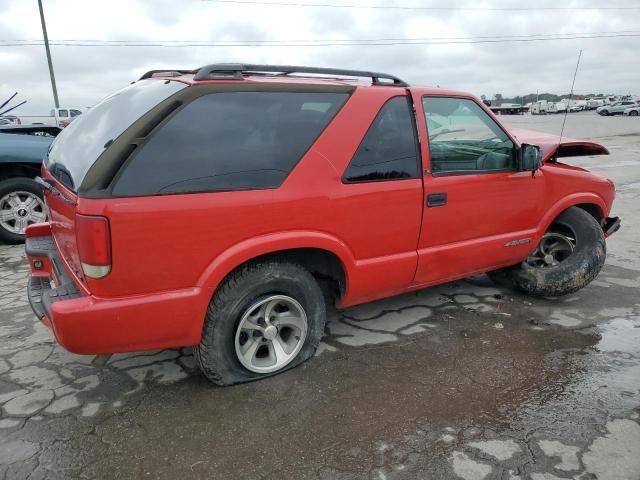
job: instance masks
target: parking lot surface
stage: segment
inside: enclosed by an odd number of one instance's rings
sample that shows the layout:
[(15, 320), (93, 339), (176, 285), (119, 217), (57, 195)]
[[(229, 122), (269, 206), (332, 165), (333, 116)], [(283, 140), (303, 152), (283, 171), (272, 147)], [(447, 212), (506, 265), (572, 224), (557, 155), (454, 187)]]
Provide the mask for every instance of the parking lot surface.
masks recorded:
[[(566, 162), (583, 166), (614, 179), (618, 189), (613, 213), (622, 216), (623, 228), (608, 241), (608, 263), (596, 281), (578, 293), (561, 299), (531, 298), (492, 283), (485, 275), (341, 311), (331, 311), (326, 337), (316, 358), (291, 371), (263, 381), (226, 388), (213, 387), (196, 370), (190, 348), (116, 355), (105, 368), (93, 367), (91, 358), (70, 354), (56, 345), (51, 333), (34, 318), (24, 293), (28, 275), (21, 246), (0, 246), (0, 477), (8, 479), (106, 478), (381, 479), (451, 478), (474, 479), (640, 479), (640, 119), (598, 116), (592, 112), (569, 114), (565, 136), (594, 139), (609, 147), (611, 156), (574, 158)], [(562, 116), (518, 116), (501, 118), (509, 125), (553, 133), (560, 131)]]

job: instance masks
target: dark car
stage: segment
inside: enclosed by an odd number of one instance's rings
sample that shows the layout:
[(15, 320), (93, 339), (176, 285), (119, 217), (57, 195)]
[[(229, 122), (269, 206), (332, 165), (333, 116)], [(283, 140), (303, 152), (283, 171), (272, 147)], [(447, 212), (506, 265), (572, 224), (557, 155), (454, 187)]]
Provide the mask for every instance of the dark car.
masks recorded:
[(35, 182), (34, 178), (39, 175), (43, 159), (54, 137), (62, 130), (58, 127), (38, 126), (2, 125), (0, 129), (0, 240), (9, 243), (19, 243), (24, 241), (24, 231), (29, 224), (47, 221), (47, 212), (43, 200), (41, 187)]

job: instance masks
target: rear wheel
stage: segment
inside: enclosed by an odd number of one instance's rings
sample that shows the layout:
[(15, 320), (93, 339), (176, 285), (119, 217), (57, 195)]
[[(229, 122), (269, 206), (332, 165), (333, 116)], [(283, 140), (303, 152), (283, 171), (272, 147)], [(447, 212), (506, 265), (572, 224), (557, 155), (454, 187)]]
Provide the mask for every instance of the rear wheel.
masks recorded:
[(7, 179), (0, 182), (0, 240), (12, 244), (24, 242), (24, 233), (28, 225), (47, 221), (47, 211), (42, 196), (42, 189), (33, 179), (20, 177)]
[(638, 116), (638, 112), (637, 110), (633, 110), (629, 112), (629, 115), (632, 116)]
[(516, 266), (490, 273), (491, 277), (497, 281), (506, 281), (527, 293), (538, 296), (560, 296), (575, 292), (587, 285), (596, 277), (604, 264), (606, 255), (606, 245), (602, 229), (596, 220), (587, 212), (577, 207), (571, 207), (558, 216), (545, 234), (536, 248), (525, 261)]
[(312, 275), (300, 265), (286, 261), (265, 261), (242, 266), (228, 277), (217, 291), (208, 308), (200, 344), (194, 348), (194, 356), (206, 378), (219, 385), (227, 385), (255, 380), (282, 372), (299, 364), (313, 356), (324, 332), (325, 316), (325, 305), (321, 289)]

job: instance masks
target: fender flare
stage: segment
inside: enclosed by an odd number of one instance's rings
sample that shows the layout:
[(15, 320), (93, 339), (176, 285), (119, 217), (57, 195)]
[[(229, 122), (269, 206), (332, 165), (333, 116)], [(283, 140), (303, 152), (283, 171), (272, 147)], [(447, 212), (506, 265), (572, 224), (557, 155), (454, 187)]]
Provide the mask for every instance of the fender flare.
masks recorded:
[(353, 254), (345, 242), (332, 235), (317, 231), (286, 231), (267, 234), (247, 239), (232, 246), (215, 257), (202, 272), (197, 281), (197, 286), (215, 290), (225, 277), (237, 267), (254, 258), (264, 255), (281, 251), (302, 248), (313, 248), (327, 251), (334, 254), (341, 262), (345, 276), (345, 289), (348, 290), (349, 279), (353, 274), (356, 262)]
[(537, 231), (539, 236), (543, 235), (557, 216), (568, 208), (581, 204), (593, 204), (597, 206), (604, 217), (608, 210), (604, 199), (600, 196), (591, 192), (579, 192), (564, 197), (557, 202), (547, 211), (538, 225)]

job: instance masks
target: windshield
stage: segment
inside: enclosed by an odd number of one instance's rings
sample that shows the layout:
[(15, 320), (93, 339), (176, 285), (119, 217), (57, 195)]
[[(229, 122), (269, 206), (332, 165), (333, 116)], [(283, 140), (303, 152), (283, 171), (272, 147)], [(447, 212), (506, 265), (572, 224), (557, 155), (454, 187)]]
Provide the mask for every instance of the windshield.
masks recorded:
[(169, 82), (150, 79), (134, 83), (106, 98), (83, 114), (61, 132), (51, 146), (45, 163), (50, 172), (71, 190), (76, 191), (90, 167), (109, 145), (139, 118), (158, 104), (187, 85), (176, 81)]

